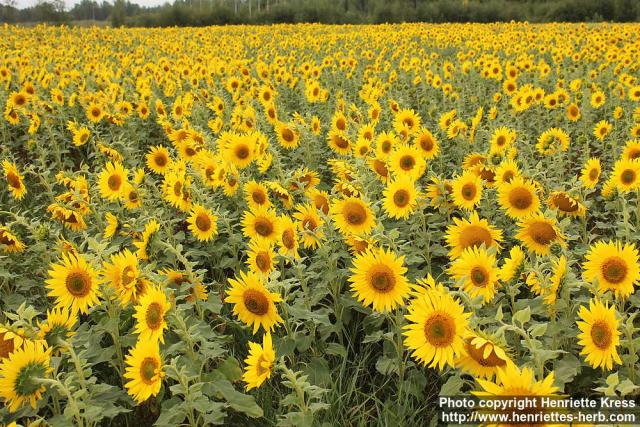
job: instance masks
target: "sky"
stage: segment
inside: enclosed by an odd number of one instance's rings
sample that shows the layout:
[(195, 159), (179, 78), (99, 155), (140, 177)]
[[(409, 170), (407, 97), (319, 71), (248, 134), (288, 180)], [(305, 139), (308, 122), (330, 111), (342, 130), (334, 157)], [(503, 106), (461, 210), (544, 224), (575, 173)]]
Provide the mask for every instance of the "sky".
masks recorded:
[[(144, 6), (154, 6), (161, 5), (167, 2), (169, 0), (131, 0), (131, 2)], [(33, 6), (37, 4), (37, 0), (17, 0), (17, 8), (23, 8)], [(80, 2), (80, 0), (65, 0), (66, 8), (69, 9), (73, 7), (73, 5)], [(101, 4), (102, 0), (96, 0)], [(112, 2), (112, 0), (108, 0), (106, 1)]]

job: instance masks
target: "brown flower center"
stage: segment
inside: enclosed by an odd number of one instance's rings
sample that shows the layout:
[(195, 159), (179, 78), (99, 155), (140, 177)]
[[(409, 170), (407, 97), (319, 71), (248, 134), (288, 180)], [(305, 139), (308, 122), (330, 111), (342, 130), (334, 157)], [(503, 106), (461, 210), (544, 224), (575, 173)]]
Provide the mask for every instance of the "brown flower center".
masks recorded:
[(403, 189), (399, 189), (401, 190), (396, 191), (393, 196), (393, 200), (395, 205), (400, 208), (403, 208), (409, 204), (410, 200), (410, 196), (408, 191)]
[(148, 305), (145, 316), (146, 323), (149, 328), (153, 330), (159, 329), (162, 323), (163, 319), (163, 309), (159, 303), (154, 302)]
[(120, 176), (116, 174), (109, 176), (107, 183), (110, 190), (116, 192), (114, 191), (119, 191), (120, 188), (122, 184), (122, 180)]
[(453, 318), (449, 314), (442, 312), (437, 312), (430, 315), (430, 317), (425, 321), (424, 328), (425, 339), (432, 345), (436, 347), (445, 347), (452, 344), (456, 333), (456, 326)]
[(244, 292), (243, 299), (244, 304), (246, 309), (253, 314), (260, 316), (264, 315), (268, 312), (269, 306), (269, 302), (267, 298), (263, 293), (256, 290), (251, 289)]
[(258, 218), (255, 222), (255, 226), (254, 226), (256, 233), (263, 237), (266, 237), (271, 235), (273, 231), (273, 226), (271, 222), (267, 219), (263, 218)]
[(399, 164), (402, 169), (406, 171), (412, 170), (415, 166), (416, 162), (413, 156), (409, 155), (405, 155), (400, 158)]
[(531, 224), (529, 231), (531, 238), (537, 243), (543, 245), (548, 245), (556, 239), (557, 235), (555, 230), (553, 226), (545, 222), (538, 221)]
[(19, 189), (21, 188), (21, 182), (19, 176), (18, 176), (13, 172), (9, 172), (6, 177), (8, 183), (12, 188)]
[(90, 291), (92, 282), (90, 277), (88, 273), (82, 270), (77, 270), (69, 273), (66, 278), (65, 281), (66, 288), (70, 294), (76, 297), (84, 297), (88, 295)]
[(367, 213), (364, 207), (358, 203), (354, 202), (349, 202), (345, 205), (344, 214), (345, 218), (347, 222), (351, 225), (362, 225), (366, 221), (367, 217)]
[(590, 334), (592, 340), (595, 346), (603, 350), (608, 349), (612, 342), (613, 338), (613, 334), (611, 329), (605, 321), (599, 320), (592, 324)]
[(509, 196), (509, 202), (511, 206), (519, 210), (524, 210), (528, 208), (532, 205), (533, 201), (533, 196), (531, 192), (527, 189), (523, 187), (516, 187), (510, 191)]
[(148, 385), (152, 385), (156, 376), (156, 372), (159, 368), (159, 364), (157, 360), (151, 357), (146, 357), (142, 362), (140, 366), (140, 376), (143, 382)]
[(200, 231), (205, 232), (210, 230), (212, 225), (211, 220), (208, 215), (204, 213), (201, 213), (197, 215), (195, 222), (196, 227), (200, 230)]
[(487, 346), (489, 346), (492, 344), (486, 343), (478, 348), (469, 341), (467, 341), (466, 345), (466, 349), (469, 356), (482, 366), (487, 367), (501, 367), (506, 365), (506, 361), (498, 357), (493, 348), (489, 354), (485, 359), (484, 352)]
[(372, 287), (377, 291), (381, 293), (387, 293), (392, 291), (395, 287), (396, 283), (396, 279), (392, 270), (388, 266), (384, 265), (377, 265), (370, 274), (370, 282)]
[(264, 251), (260, 251), (256, 256), (255, 260), (257, 267), (261, 270), (259, 271), (265, 272), (269, 270), (271, 266), (271, 259), (268, 252)]
[(605, 259), (601, 266), (601, 271), (603, 276), (607, 282), (611, 283), (616, 284), (623, 282), (627, 275), (628, 269), (626, 264), (624, 260), (617, 256), (613, 256)]

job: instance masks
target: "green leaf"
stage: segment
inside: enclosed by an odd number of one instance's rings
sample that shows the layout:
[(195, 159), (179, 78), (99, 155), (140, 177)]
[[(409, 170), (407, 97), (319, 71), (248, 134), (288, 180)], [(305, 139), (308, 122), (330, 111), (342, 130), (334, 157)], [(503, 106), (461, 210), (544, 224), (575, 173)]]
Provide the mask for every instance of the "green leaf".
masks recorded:
[(263, 409), (255, 402), (255, 398), (251, 395), (247, 395), (237, 391), (229, 381), (224, 379), (219, 379), (210, 384), (229, 404), (234, 410), (244, 413), (253, 418), (258, 418), (263, 416)]
[(230, 356), (218, 366), (217, 370), (221, 372), (229, 381), (234, 382), (240, 380), (242, 376), (242, 370), (238, 362), (235, 358)]
[(523, 325), (529, 321), (531, 317), (531, 309), (528, 305), (525, 309), (520, 310), (514, 314), (512, 320), (514, 323), (517, 322), (521, 325)]

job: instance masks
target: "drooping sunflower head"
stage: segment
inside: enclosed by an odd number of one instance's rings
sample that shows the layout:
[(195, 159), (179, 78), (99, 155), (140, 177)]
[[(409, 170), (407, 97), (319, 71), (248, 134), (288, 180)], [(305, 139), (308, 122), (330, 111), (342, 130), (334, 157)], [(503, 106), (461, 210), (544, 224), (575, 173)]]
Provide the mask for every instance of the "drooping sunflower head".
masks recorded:
[(464, 338), (467, 333), (469, 313), (465, 313), (462, 304), (447, 292), (436, 289), (429, 289), (412, 300), (408, 308), (408, 313), (405, 317), (409, 323), (404, 328), (404, 345), (412, 352), (412, 356), (419, 362), (430, 367), (438, 367), (441, 371), (446, 365), (454, 366), (456, 358), (463, 354), (465, 345)]
[(560, 215), (572, 217), (584, 216), (586, 212), (585, 206), (577, 199), (565, 192), (561, 191), (553, 191), (547, 200), (548, 207), (557, 210)]
[(638, 264), (638, 251), (634, 244), (624, 243), (613, 241), (610, 242), (598, 241), (590, 247), (586, 255), (586, 260), (583, 266), (584, 276), (587, 281), (597, 285), (598, 292), (601, 294), (610, 290), (617, 298), (625, 298), (631, 295), (634, 291), (634, 287), (640, 279), (640, 267)]
[(488, 337), (481, 333), (470, 331), (465, 338), (465, 350), (463, 354), (456, 359), (456, 366), (467, 372), (477, 378), (491, 379), (496, 375), (498, 368), (504, 368), (509, 364), (513, 364), (513, 362), (502, 345), (498, 344), (497, 340)]
[(464, 218), (454, 218), (454, 224), (448, 226), (446, 234), (447, 245), (451, 248), (449, 255), (452, 259), (460, 256), (465, 249), (473, 247), (478, 247), (484, 244), (486, 248), (493, 247), (500, 249), (500, 244), (502, 240), (502, 231), (494, 227), (485, 219), (480, 219), (477, 212), (473, 212), (470, 216), (468, 220)]
[(272, 331), (275, 326), (283, 322), (276, 309), (275, 303), (282, 300), (279, 294), (271, 292), (266, 289), (262, 280), (259, 276), (252, 272), (245, 273), (240, 271), (240, 276), (235, 279), (229, 279), (230, 288), (227, 293), (226, 302), (234, 304), (233, 313), (244, 323), (253, 327), (254, 335), (261, 326), (267, 332)]
[(517, 277), (525, 260), (526, 255), (520, 246), (516, 245), (510, 249), (509, 253), (509, 257), (505, 259), (503, 264), (500, 268), (498, 275), (501, 281), (505, 283)]
[(365, 252), (358, 254), (353, 261), (352, 274), (349, 279), (356, 298), (367, 306), (372, 306), (374, 310), (381, 312), (391, 311), (401, 304), (409, 291), (409, 285), (404, 275), (407, 270), (404, 266), (404, 257), (398, 256), (394, 253), (380, 248), (373, 248)]
[(25, 341), (23, 336), (18, 331), (14, 331), (11, 327), (0, 326), (0, 362), (8, 357), (12, 353), (16, 350), (22, 347), (22, 345)]
[(15, 199), (20, 200), (24, 197), (27, 191), (22, 176), (18, 170), (15, 164), (7, 160), (3, 160), (2, 164), (4, 171), (5, 176), (9, 191)]
[(38, 325), (39, 332), (38, 333), (39, 338), (46, 341), (47, 345), (52, 348), (55, 348), (59, 346), (61, 342), (65, 341), (73, 336), (74, 332), (73, 330), (78, 319), (77, 315), (67, 308), (60, 307), (47, 311), (47, 317), (43, 322), (39, 322)]
[(298, 252), (299, 242), (298, 224), (293, 221), (290, 217), (285, 215), (279, 218), (279, 223), (280, 235), (278, 243), (279, 247), (278, 253), (283, 256), (289, 256), (297, 259), (299, 256)]
[(47, 388), (39, 381), (48, 377), (52, 370), (50, 366), (51, 350), (41, 341), (25, 341), (22, 347), (10, 354), (7, 358), (3, 359), (0, 365), (0, 395), (9, 411), (14, 412), (28, 403), (35, 409), (37, 401), (41, 399)]
[(601, 301), (592, 299), (589, 303), (589, 307), (581, 306), (578, 314), (581, 320), (576, 323), (581, 332), (578, 336), (578, 344), (582, 346), (581, 355), (585, 355), (585, 361), (595, 368), (601, 367), (604, 370), (611, 370), (614, 364), (621, 364), (622, 362), (617, 350), (620, 340), (619, 323), (616, 316), (616, 311), (615, 307), (604, 304)]
[(0, 226), (0, 247), (4, 252), (11, 253), (16, 253), (21, 252), (25, 250), (26, 246), (18, 237), (14, 235), (8, 227), (4, 226)]

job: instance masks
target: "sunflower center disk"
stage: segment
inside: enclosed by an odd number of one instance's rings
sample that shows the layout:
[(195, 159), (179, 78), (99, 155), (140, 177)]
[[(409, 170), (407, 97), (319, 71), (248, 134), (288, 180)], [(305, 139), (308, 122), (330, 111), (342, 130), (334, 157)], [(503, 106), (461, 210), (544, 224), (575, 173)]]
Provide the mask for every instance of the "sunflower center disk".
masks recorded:
[(436, 347), (446, 347), (452, 343), (456, 332), (456, 326), (452, 317), (445, 313), (435, 313), (426, 320), (424, 326), (424, 332), (426, 340), (432, 345)]
[(294, 234), (293, 230), (289, 229), (288, 229), (283, 232), (282, 237), (282, 242), (284, 246), (288, 249), (292, 249), (295, 245), (295, 241)]
[(393, 200), (395, 205), (401, 208), (403, 208), (409, 204), (409, 194), (406, 190), (402, 189), (397, 191), (396, 191), (393, 196)]
[(489, 277), (488, 273), (481, 267), (476, 266), (471, 269), (470, 277), (473, 283), (476, 287), (484, 287), (487, 285)]
[(387, 293), (391, 291), (395, 288), (396, 280), (392, 270), (385, 265), (380, 265), (375, 267), (373, 272), (371, 273), (371, 277), (370, 282), (372, 287), (377, 291), (381, 293)]
[(112, 175), (110, 176), (109, 176), (107, 184), (108, 184), (109, 189), (113, 191), (117, 191), (120, 189), (122, 182), (120, 176), (116, 175)]
[(13, 341), (14, 340), (10, 339), (5, 340), (6, 333), (0, 333), (0, 360), (1, 360), (7, 357), (15, 350)]
[(531, 225), (530, 230), (530, 234), (532, 239), (537, 243), (543, 245), (547, 245), (554, 241), (557, 236), (555, 231), (553, 227), (549, 224), (542, 222), (536, 222)]
[(349, 203), (345, 208), (345, 214), (347, 222), (352, 225), (360, 225), (364, 223), (366, 219), (367, 214), (364, 208), (358, 204), (354, 203)]
[(18, 176), (12, 172), (9, 172), (6, 178), (9, 185), (13, 188), (19, 189), (21, 186), (20, 180)]
[(254, 191), (252, 194), (252, 198), (255, 203), (261, 205), (265, 203), (266, 199), (266, 198), (263, 192), (259, 191)]
[(269, 302), (264, 294), (255, 290), (248, 290), (244, 292), (244, 296), (243, 298), (246, 309), (253, 314), (261, 316), (267, 314), (269, 306)]
[(208, 231), (211, 227), (211, 221), (208, 215), (203, 214), (199, 214), (196, 218), (195, 222), (196, 226), (199, 230), (204, 232)]
[(627, 266), (624, 260), (619, 257), (615, 256), (606, 259), (602, 264), (602, 269), (601, 267), (602, 274), (606, 281), (610, 283), (617, 284), (623, 282), (627, 275)]
[(145, 358), (142, 362), (140, 366), (140, 376), (143, 381), (148, 385), (154, 384), (154, 379), (156, 375), (156, 372), (159, 366), (157, 361), (153, 358)]
[(258, 219), (255, 224), (255, 231), (260, 235), (264, 237), (268, 236), (272, 233), (273, 229), (271, 224), (268, 220), (264, 219)]
[(635, 182), (636, 178), (636, 174), (634, 171), (630, 170), (626, 170), (624, 171), (623, 171), (620, 177), (622, 182), (626, 185), (629, 185)]
[(154, 302), (149, 305), (146, 312), (146, 322), (148, 327), (153, 330), (157, 330), (161, 326), (163, 319), (163, 312), (162, 308), (159, 303)]
[(90, 287), (91, 283), (91, 279), (87, 273), (83, 271), (73, 271), (67, 275), (65, 282), (66, 287), (69, 293), (76, 297), (82, 297), (86, 296), (89, 292)]
[(477, 191), (475, 185), (470, 183), (468, 183), (463, 186), (461, 191), (462, 195), (465, 200), (472, 200), (475, 196)]
[(489, 231), (483, 227), (472, 225), (465, 228), (460, 237), (460, 245), (463, 250), (470, 247), (476, 247), (481, 246), (483, 242), (487, 248), (492, 245), (492, 237)]
[(533, 198), (530, 192), (526, 189), (521, 187), (517, 187), (510, 192), (509, 197), (509, 201), (511, 205), (517, 209), (522, 210), (527, 209), (533, 202)]
[(256, 259), (256, 264), (260, 270), (264, 272), (268, 270), (270, 266), (270, 258), (268, 253), (264, 252), (261, 252), (257, 254)]
[(611, 329), (608, 324), (603, 321), (596, 321), (591, 328), (590, 335), (592, 340), (596, 347), (600, 349), (608, 349), (612, 341), (612, 333)]
[(415, 165), (415, 160), (412, 156), (406, 155), (407, 156), (403, 156), (400, 160), (400, 166), (403, 170), (408, 171), (412, 169)]

